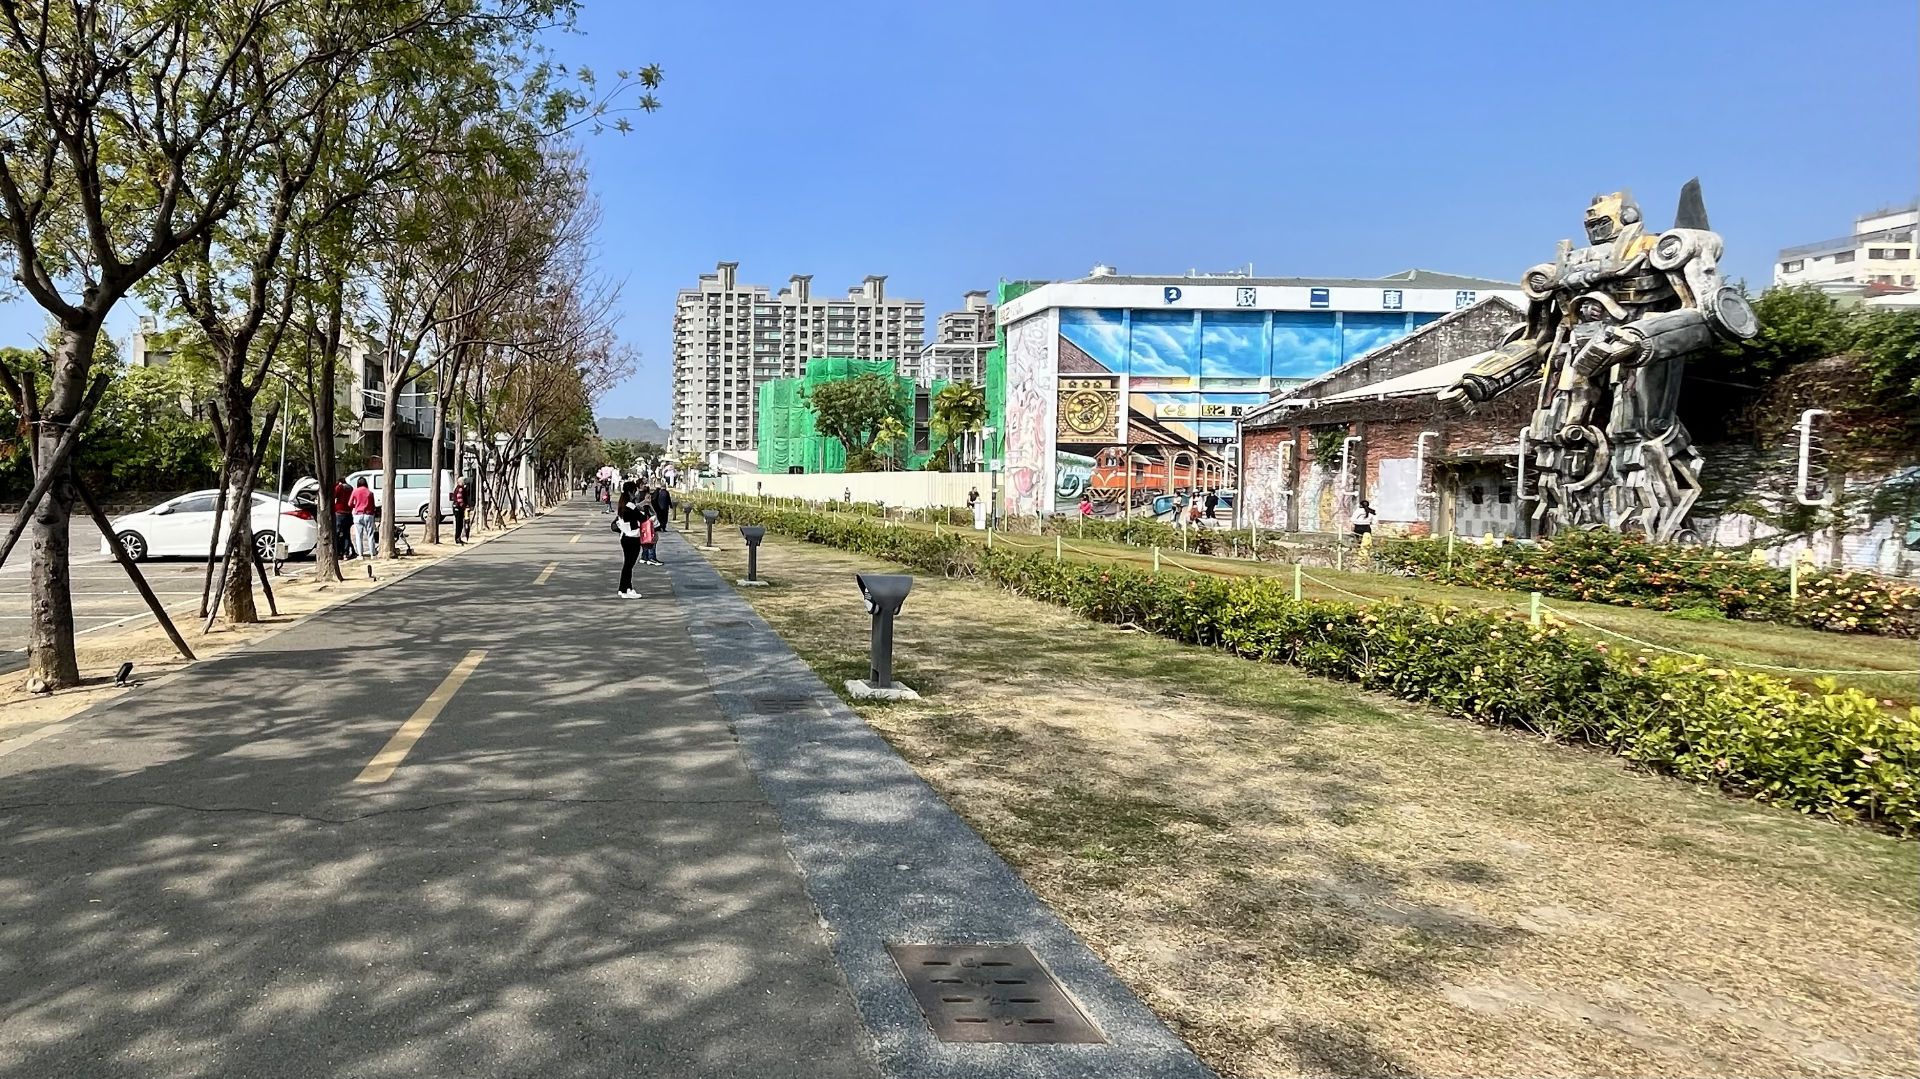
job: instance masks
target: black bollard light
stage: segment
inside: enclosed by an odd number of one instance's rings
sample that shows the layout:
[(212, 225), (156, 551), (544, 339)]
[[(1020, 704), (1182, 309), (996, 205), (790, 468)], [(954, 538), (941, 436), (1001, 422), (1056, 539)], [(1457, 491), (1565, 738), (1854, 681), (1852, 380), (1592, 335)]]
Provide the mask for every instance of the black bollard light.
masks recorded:
[(683, 527), (683, 531), (691, 532), (691, 516), (693, 511), (690, 505), (682, 505)]
[(860, 587), (866, 607), (872, 618), (869, 678), (865, 680), (852, 680), (847, 683), (848, 690), (855, 698), (918, 699), (918, 694), (908, 687), (894, 683), (892, 676), (892, 645), (894, 621), (912, 587), (913, 579), (910, 575), (876, 574), (856, 574), (856, 580)]
[(706, 536), (705, 549), (714, 549), (713, 528), (720, 515), (719, 510), (707, 509), (701, 511), (706, 525)]
[(765, 528), (761, 526), (741, 526), (740, 531), (748, 549), (748, 567), (746, 579), (736, 582), (744, 586), (764, 586), (768, 583), (757, 578), (757, 552), (765, 534)]

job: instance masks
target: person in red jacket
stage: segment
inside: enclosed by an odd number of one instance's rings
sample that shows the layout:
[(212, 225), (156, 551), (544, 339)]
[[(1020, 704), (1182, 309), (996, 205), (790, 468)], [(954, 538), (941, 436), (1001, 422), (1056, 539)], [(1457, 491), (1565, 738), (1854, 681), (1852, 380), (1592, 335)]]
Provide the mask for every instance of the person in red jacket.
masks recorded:
[(368, 559), (374, 556), (376, 533), (377, 509), (373, 493), (365, 477), (360, 477), (349, 497), (349, 508), (353, 518), (355, 545), (359, 558)]
[(467, 511), (469, 503), (466, 478), (463, 474), (459, 479), (452, 490), (450, 498), (454, 520), (454, 542), (458, 545), (464, 545), (467, 533)]
[(351, 490), (343, 480), (337, 479), (333, 486), (331, 503), (334, 549), (338, 558), (349, 558), (352, 553), (351, 522), (351, 513), (349, 505)]

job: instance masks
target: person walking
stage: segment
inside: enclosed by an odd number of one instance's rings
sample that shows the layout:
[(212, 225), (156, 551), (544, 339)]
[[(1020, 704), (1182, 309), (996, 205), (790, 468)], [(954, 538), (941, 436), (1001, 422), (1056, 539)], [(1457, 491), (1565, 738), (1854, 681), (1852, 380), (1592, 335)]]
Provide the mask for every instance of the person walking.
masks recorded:
[(376, 535), (377, 509), (374, 496), (365, 476), (358, 479), (349, 497), (348, 503), (352, 518), (356, 551), (362, 560), (374, 557)]
[(454, 544), (464, 545), (467, 532), (467, 514), (468, 502), (467, 480), (463, 474), (456, 482), (450, 496), (453, 516), (454, 532)]
[(654, 514), (649, 510), (643, 508), (639, 516), (638, 539), (640, 546), (640, 555), (642, 563), (649, 566), (658, 567), (663, 566), (656, 554), (656, 547), (659, 530)]
[(650, 514), (643, 513), (632, 497), (632, 485), (628, 484), (625, 488), (614, 522), (614, 529), (621, 535), (622, 565), (617, 592), (618, 597), (630, 599), (641, 598), (639, 593), (633, 588), (632, 576), (634, 564), (642, 549), (641, 538), (641, 529), (643, 522), (650, 520)]
[(1089, 493), (1083, 492), (1078, 503), (1078, 514), (1082, 521), (1091, 517), (1093, 512), (1093, 502)]
[(1205, 518), (1210, 521), (1215, 519), (1219, 500), (1217, 488), (1209, 488), (1204, 497)]
[(1360, 500), (1350, 519), (1353, 533), (1356, 537), (1364, 537), (1371, 534), (1378, 516), (1367, 500)]
[(337, 478), (332, 490), (331, 505), (331, 516), (336, 557), (343, 559), (350, 558), (353, 552), (352, 533), (352, 522), (350, 506), (351, 488), (342, 480)]
[(668, 487), (663, 483), (654, 487), (650, 496), (651, 507), (657, 520), (658, 530), (662, 532), (667, 530), (673, 503)]

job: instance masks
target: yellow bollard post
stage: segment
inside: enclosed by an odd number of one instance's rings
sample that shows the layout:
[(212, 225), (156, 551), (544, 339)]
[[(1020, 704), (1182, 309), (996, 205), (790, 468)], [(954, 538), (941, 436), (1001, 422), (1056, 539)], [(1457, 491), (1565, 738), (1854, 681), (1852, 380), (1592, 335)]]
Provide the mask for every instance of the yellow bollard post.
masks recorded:
[(1055, 560), (1057, 564), (1062, 561), (1062, 538), (1056, 534), (1056, 543)]
[(990, 525), (986, 531), (987, 533), (986, 546), (988, 550), (991, 550), (993, 546), (993, 540), (994, 530)]
[(1447, 537), (1447, 552), (1446, 573), (1449, 580), (1454, 556), (1455, 536), (1450, 533)]
[(1160, 550), (1159, 545), (1155, 544), (1152, 547), (1152, 571), (1157, 574), (1160, 570)]
[(1303, 566), (1297, 562), (1293, 565), (1293, 601), (1300, 602), (1303, 598)]
[(1799, 587), (1799, 560), (1796, 558), (1790, 561), (1789, 576), (1790, 605), (1797, 606), (1797, 599)]
[(1340, 571), (1344, 571), (1344, 542), (1336, 547), (1336, 570)]
[(1532, 591), (1530, 595), (1530, 624), (1537, 629), (1542, 623), (1542, 594), (1538, 591)]

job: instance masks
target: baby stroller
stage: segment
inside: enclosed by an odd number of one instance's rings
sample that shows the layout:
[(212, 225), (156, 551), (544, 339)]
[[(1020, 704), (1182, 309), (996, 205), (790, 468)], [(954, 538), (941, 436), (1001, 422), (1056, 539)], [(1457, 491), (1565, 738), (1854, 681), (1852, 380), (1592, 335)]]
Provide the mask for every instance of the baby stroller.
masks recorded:
[(415, 554), (414, 549), (407, 536), (405, 525), (396, 519), (393, 526), (393, 541), (395, 556), (409, 556)]

